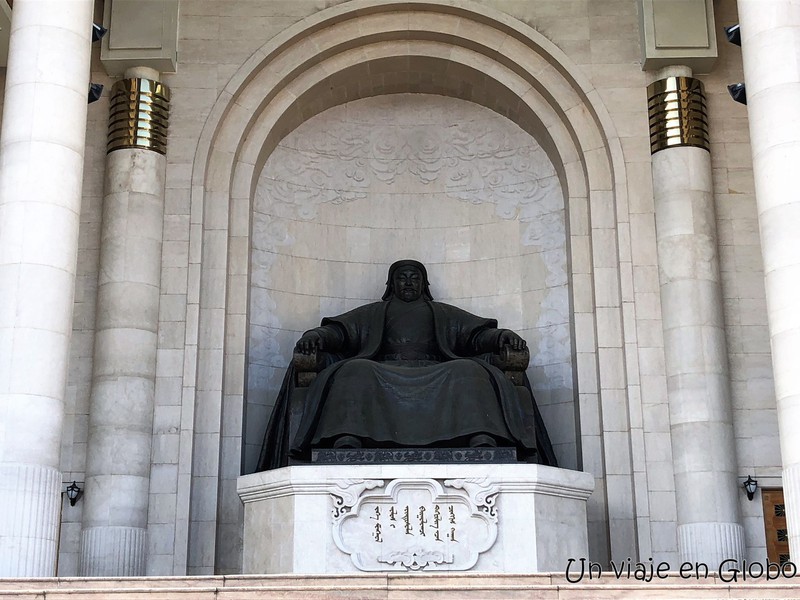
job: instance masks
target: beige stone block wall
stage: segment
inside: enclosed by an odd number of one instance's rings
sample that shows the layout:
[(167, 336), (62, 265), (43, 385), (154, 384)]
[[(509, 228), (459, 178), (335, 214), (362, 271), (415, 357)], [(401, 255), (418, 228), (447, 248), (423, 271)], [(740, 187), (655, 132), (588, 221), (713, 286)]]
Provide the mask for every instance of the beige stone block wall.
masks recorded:
[[(640, 71), (636, 0), (487, 0), (479, 4), (506, 12), (547, 36), (581, 70), (592, 87), (591, 96), (604, 103), (621, 144), (627, 178), (614, 184), (627, 188), (627, 203), (611, 204), (611, 193), (594, 192), (590, 216), (570, 235), (574, 296), (584, 299), (594, 276), (597, 331), (582, 299), (575, 307), (576, 354), (586, 357), (594, 339), (606, 340), (599, 351), (600, 381), (578, 380), (583, 469), (604, 475), (595, 494), (605, 499), (589, 509), (596, 560), (604, 560), (606, 520), (614, 547), (637, 549), (640, 556), (677, 563), (674, 485), (665, 381), (645, 91), (651, 75)], [(241, 468), (242, 394), (227, 393), (221, 406), (213, 390), (223, 388), (219, 376), (235, 389), (244, 387), (244, 357), (231, 360), (222, 376), (196, 371), (198, 357), (222, 361), (217, 342), (247, 335), (243, 308), (224, 326), (226, 264), (215, 265), (203, 291), (218, 325), (199, 331), (200, 264), (209, 246), (228, 243), (201, 225), (229, 217), (219, 204), (206, 200), (204, 215), (191, 201), (193, 161), (200, 133), (225, 85), (247, 59), (274, 36), (305, 17), (342, 2), (317, 0), (183, 0), (180, 4), (179, 71), (163, 78), (173, 91), (167, 172), (150, 514), (148, 574), (235, 573), (240, 562), (240, 511), (230, 484)], [(705, 81), (709, 100), (717, 214), (740, 474), (754, 473), (764, 485), (779, 485), (779, 462), (759, 251), (745, 109), (729, 100), (723, 85), (742, 79), (740, 50), (722, 43), (717, 68)], [(74, 328), (62, 462), (65, 480), (82, 481), (92, 350), (107, 112), (106, 98), (90, 107)], [(64, 512), (59, 574), (76, 574), (81, 504)], [(748, 503), (742, 494), (748, 549), (753, 559), (764, 554), (759, 502)], [(248, 248), (233, 245), (227, 250), (234, 277), (244, 277)], [(718, 23), (735, 23), (735, 0), (716, 2)], [(242, 202), (234, 204), (231, 223), (242, 223), (249, 206)], [(92, 80), (109, 84), (98, 62), (94, 64)], [(210, 537), (217, 539), (216, 546), (189, 543)], [(622, 319), (612, 308), (615, 296), (622, 304)], [(227, 298), (239, 306), (246, 306), (244, 298)], [(569, 212), (581, 215), (577, 200)], [(360, 231), (351, 238), (358, 248)]]

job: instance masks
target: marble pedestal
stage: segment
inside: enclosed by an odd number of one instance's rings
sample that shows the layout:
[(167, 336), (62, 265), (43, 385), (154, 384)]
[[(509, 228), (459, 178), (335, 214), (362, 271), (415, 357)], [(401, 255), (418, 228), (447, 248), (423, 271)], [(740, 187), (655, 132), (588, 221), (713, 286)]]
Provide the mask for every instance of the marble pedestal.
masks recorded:
[(522, 463), (518, 464), (333, 465), (292, 466), (238, 478), (238, 493), (244, 504), (244, 573), (343, 573), (365, 571), (454, 571), (531, 573), (564, 570), (569, 558), (588, 557), (586, 501), (594, 486), (591, 474)]

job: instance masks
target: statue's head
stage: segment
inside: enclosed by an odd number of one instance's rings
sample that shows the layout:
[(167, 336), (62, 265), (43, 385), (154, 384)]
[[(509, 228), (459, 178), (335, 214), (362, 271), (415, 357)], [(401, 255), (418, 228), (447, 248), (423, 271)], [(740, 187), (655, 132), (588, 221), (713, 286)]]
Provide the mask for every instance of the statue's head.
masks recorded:
[(427, 272), (423, 264), (418, 261), (410, 259), (406, 259), (395, 262), (390, 267), (386, 284), (386, 289), (382, 297), (383, 300), (387, 300), (394, 296), (406, 302), (414, 301), (422, 297), (427, 300), (433, 300), (429, 287)]

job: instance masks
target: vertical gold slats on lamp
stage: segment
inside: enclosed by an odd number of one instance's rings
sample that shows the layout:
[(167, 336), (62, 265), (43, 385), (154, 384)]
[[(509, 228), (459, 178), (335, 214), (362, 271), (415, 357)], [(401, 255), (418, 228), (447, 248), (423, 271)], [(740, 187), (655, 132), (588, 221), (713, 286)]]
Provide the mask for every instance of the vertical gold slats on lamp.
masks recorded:
[(703, 85), (699, 80), (689, 77), (669, 77), (652, 83), (647, 89), (648, 97), (649, 125), (651, 149), (652, 154), (667, 148), (679, 146), (692, 146), (709, 150), (709, 144), (707, 111)]
[(107, 152), (123, 148), (141, 148), (150, 149), (161, 154), (166, 154), (169, 113), (169, 90), (163, 83), (147, 79), (134, 78), (120, 80), (112, 87), (110, 108)]

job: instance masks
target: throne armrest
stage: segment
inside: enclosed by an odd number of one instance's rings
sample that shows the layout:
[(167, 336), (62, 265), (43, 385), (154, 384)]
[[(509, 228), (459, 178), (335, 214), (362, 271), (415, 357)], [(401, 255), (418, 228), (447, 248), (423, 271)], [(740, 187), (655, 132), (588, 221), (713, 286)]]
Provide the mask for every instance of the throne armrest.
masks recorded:
[(305, 354), (298, 352), (294, 352), (292, 361), (296, 374), (296, 383), (297, 387), (305, 388), (310, 386), (318, 374), (324, 367), (321, 352), (316, 350), (309, 354)]
[(530, 353), (528, 349), (516, 350), (509, 346), (505, 346), (495, 353), (491, 354), (491, 364), (503, 371), (506, 376), (517, 386), (524, 386), (524, 373), (528, 366), (530, 358)]

